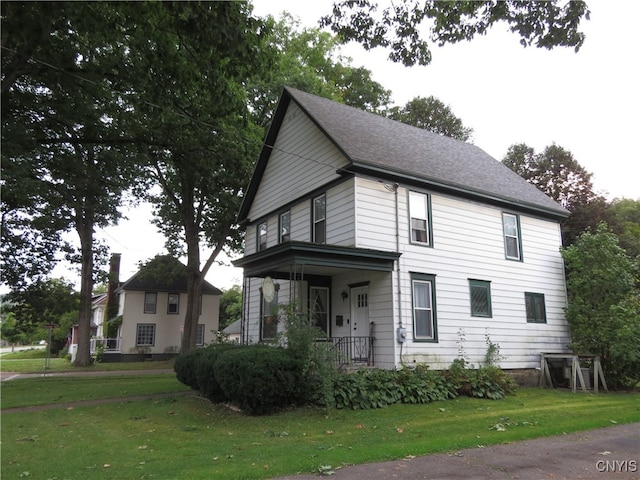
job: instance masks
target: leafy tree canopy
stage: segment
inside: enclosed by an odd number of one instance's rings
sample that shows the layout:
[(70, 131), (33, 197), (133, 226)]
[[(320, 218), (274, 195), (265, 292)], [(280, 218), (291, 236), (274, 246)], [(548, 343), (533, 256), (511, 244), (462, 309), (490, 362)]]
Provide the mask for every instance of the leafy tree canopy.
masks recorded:
[(433, 96), (425, 97), (416, 97), (408, 102), (404, 107), (393, 107), (388, 111), (387, 116), (395, 120), (442, 135), (454, 138), (467, 142), (471, 140), (473, 129), (464, 126), (462, 120), (455, 115), (449, 106), (444, 103)]
[(427, 25), (429, 40), (439, 46), (464, 40), (471, 40), (477, 35), (482, 35), (499, 22), (507, 23), (511, 32), (519, 35), (521, 45), (549, 49), (560, 46), (571, 47), (578, 51), (584, 42), (586, 36), (578, 29), (583, 18), (588, 20), (590, 13), (585, 2), (579, 1), (562, 2), (558, 0), (539, 2), (524, 2), (515, 0), (497, 1), (476, 1), (398, 0), (380, 11), (377, 2), (368, 0), (342, 0), (334, 3), (332, 14), (322, 18), (321, 25), (330, 27), (344, 42), (356, 41), (368, 50), (378, 47), (390, 48), (390, 60), (409, 66), (417, 64), (428, 65), (432, 59), (431, 50), (422, 26)]
[(574, 244), (562, 250), (567, 272), (568, 307), (566, 313), (571, 330), (573, 350), (577, 353), (591, 353), (600, 355), (607, 382), (616, 386), (634, 386), (640, 379), (640, 293), (637, 288), (638, 273), (637, 264), (630, 259), (619, 245), (616, 235), (611, 232), (605, 224), (601, 224), (595, 233), (588, 231), (580, 235)]
[(536, 153), (534, 149), (524, 144), (515, 144), (510, 146), (506, 155), (502, 160), (504, 164), (569, 210), (571, 214), (569, 218), (563, 222), (562, 229), (564, 244), (571, 245), (579, 235), (588, 228), (596, 228), (600, 222), (606, 220), (607, 201), (593, 190), (592, 179), (592, 174), (579, 164), (571, 152), (555, 144), (546, 147), (543, 152)]
[(220, 307), (219, 330), (222, 330), (241, 318), (242, 314), (242, 291), (240, 286), (236, 285), (224, 291), (220, 299)]
[(382, 112), (389, 102), (391, 93), (372, 79), (371, 72), (365, 68), (352, 66), (350, 58), (342, 56), (339, 50), (340, 44), (335, 36), (316, 28), (300, 28), (300, 22), (288, 14), (284, 14), (278, 22), (270, 16), (264, 21), (273, 28), (269, 32), (267, 41), (276, 47), (277, 51), (271, 66), (250, 80), (248, 86), (251, 109), (256, 123), (266, 128), (271, 119), (281, 92), (284, 86), (292, 87), (358, 108), (372, 112)]

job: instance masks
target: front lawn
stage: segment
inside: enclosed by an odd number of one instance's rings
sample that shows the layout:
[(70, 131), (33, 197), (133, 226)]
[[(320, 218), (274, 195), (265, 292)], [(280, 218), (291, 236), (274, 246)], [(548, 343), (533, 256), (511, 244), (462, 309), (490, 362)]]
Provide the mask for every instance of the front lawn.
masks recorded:
[[(640, 394), (575, 394), (559, 390), (519, 389), (516, 393), (498, 401), (462, 397), (454, 400), (418, 405), (397, 404), (387, 408), (374, 410), (325, 410), (313, 408), (295, 409), (264, 417), (250, 417), (221, 405), (213, 405), (196, 394), (192, 395), (25, 413), (3, 413), (2, 418), (2, 478), (26, 478), (107, 479), (118, 478), (199, 479), (223, 478), (252, 479), (269, 478), (300, 472), (319, 472), (321, 468), (337, 469), (344, 465), (388, 460), (564, 433), (640, 421)], [(86, 396), (91, 384), (100, 387), (104, 394), (131, 390), (123, 377), (76, 379), (67, 389)], [(17, 396), (24, 398), (24, 390), (18, 386), (6, 389), (12, 382), (3, 384), (3, 403), (17, 404)], [(165, 387), (177, 392), (176, 384), (167, 383)], [(144, 377), (137, 380), (139, 384), (145, 383)]]

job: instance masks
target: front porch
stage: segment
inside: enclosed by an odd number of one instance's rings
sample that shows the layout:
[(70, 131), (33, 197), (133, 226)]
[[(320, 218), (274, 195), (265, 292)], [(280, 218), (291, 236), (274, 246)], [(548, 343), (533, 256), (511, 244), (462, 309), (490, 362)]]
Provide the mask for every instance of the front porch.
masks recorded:
[[(376, 366), (376, 348), (381, 350), (382, 357), (388, 358), (393, 319), (392, 276), (399, 253), (358, 248), (300, 242), (287, 242), (237, 260), (233, 264), (244, 269), (243, 302), (240, 343), (275, 342), (284, 329), (284, 318), (291, 313), (303, 316), (324, 334), (317, 342), (324, 342), (329, 345), (337, 368), (344, 369)], [(373, 330), (374, 320), (383, 328), (377, 333), (384, 336), (382, 343), (377, 343)]]

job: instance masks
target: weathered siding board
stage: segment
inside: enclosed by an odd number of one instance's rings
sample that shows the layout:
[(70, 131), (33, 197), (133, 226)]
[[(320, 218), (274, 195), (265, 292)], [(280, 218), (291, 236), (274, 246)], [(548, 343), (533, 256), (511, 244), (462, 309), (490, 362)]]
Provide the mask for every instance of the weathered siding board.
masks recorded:
[(291, 103), (280, 130), (259, 187), (249, 213), (249, 219), (254, 220), (266, 215), (284, 204), (308, 193), (317, 187), (339, 177), (336, 170), (346, 165), (346, 159), (295, 104)]
[[(559, 252), (559, 227), (557, 223), (520, 215), (524, 262), (505, 260), (501, 209), (431, 193), (433, 248), (409, 243), (407, 189), (400, 187), (398, 194), (399, 224), (402, 274), (402, 319), (410, 334), (410, 339), (403, 347), (404, 361), (425, 361), (438, 368), (446, 368), (458, 354), (459, 337), (464, 333), (463, 351), (476, 364), (485, 360), (487, 332), (493, 342), (499, 344), (505, 368), (529, 368), (537, 366), (540, 351), (563, 350), (569, 341), (568, 330), (562, 311), (566, 303), (562, 262)], [(361, 247), (395, 250), (395, 195), (385, 190), (383, 185), (373, 180), (358, 179), (356, 183), (358, 243)], [(436, 295), (438, 343), (413, 342), (412, 335), (411, 287), (409, 271), (436, 275)], [(492, 318), (471, 317), (468, 279), (491, 281)], [(524, 291), (544, 293), (547, 312), (547, 324), (531, 324), (526, 322)], [(393, 326), (389, 338), (394, 338)]]
[(353, 208), (354, 196), (353, 179), (342, 183), (330, 189), (326, 192), (327, 210), (327, 243), (333, 245), (348, 246), (350, 247), (355, 245), (355, 213)]

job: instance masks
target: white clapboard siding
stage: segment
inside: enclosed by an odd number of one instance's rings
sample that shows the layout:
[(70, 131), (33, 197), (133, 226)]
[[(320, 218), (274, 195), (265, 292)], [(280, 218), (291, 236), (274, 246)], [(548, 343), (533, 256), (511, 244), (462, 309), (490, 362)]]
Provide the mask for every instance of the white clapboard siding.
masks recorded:
[(336, 147), (331, 143), (298, 107), (292, 102), (287, 111), (266, 168), (249, 213), (249, 219), (255, 220), (271, 212), (285, 204), (310, 192), (319, 186), (339, 177), (336, 170), (346, 165), (346, 160)]
[(327, 243), (332, 245), (347, 246), (355, 246), (355, 212), (353, 207), (354, 203), (354, 180), (350, 179), (331, 188), (326, 192), (327, 224)]
[[(502, 221), (502, 212), (499, 208), (436, 194), (431, 194), (434, 247), (415, 246), (408, 242), (407, 190), (401, 187), (398, 192), (400, 247), (402, 317), (411, 334), (412, 325), (410, 272), (436, 275), (437, 343), (414, 342), (410, 339), (403, 347), (403, 359), (407, 362), (425, 362), (437, 368), (446, 368), (457, 355), (460, 343), (464, 353), (472, 362), (481, 363), (486, 352), (486, 335), (499, 346), (503, 358), (501, 365), (506, 368), (533, 368), (539, 363), (539, 353), (546, 351), (565, 351), (570, 338), (563, 310), (566, 305), (563, 266), (559, 251), (560, 243), (559, 225), (552, 221), (520, 215), (524, 262), (505, 260)], [(378, 182), (360, 179), (356, 182), (358, 246), (395, 251), (395, 197)], [(491, 281), (492, 318), (472, 317), (470, 312), (469, 279)], [(547, 324), (526, 323), (524, 292), (545, 294)]]

